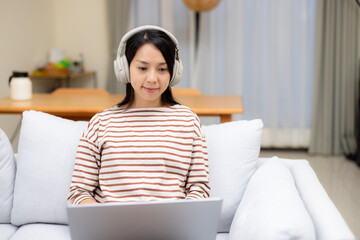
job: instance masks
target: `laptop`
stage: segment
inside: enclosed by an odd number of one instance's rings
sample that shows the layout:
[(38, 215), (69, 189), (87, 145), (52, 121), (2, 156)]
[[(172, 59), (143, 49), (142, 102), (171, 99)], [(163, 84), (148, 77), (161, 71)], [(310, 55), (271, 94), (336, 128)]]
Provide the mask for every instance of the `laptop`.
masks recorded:
[(67, 210), (71, 237), (74, 240), (177, 240), (215, 240), (221, 211), (222, 200), (217, 198), (210, 198), (199, 200), (172, 200), (160, 201), (138, 202), (114, 203), (69, 206)]

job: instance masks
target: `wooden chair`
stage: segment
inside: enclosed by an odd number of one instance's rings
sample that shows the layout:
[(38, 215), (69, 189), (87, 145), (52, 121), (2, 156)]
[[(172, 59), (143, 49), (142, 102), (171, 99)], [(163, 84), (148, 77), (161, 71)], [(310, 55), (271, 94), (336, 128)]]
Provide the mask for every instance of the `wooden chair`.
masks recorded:
[(202, 95), (202, 92), (194, 88), (172, 88), (172, 92), (174, 96), (198, 96)]
[(104, 89), (96, 88), (58, 88), (52, 92), (52, 94), (57, 95), (109, 95), (110, 93)]

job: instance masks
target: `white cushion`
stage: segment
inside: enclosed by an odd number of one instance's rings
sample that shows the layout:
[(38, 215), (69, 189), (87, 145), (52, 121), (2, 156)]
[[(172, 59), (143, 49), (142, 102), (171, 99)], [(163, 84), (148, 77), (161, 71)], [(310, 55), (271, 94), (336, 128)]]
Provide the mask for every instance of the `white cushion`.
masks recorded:
[(229, 234), (227, 233), (218, 233), (216, 236), (216, 240), (228, 240), (229, 238)]
[(203, 127), (207, 142), (210, 175), (211, 197), (219, 197), (223, 199), (223, 204), (218, 232), (229, 232), (230, 226), (235, 213), (249, 180), (256, 168), (257, 161), (259, 154), (263, 124), (261, 120), (253, 120), (249, 121), (242, 120), (222, 124), (206, 126)]
[(15, 175), (15, 162), (13, 150), (11, 145), (5, 133), (0, 128), (0, 223), (10, 223), (10, 218), (13, 200), (13, 196)]
[(10, 224), (0, 224), (0, 240), (7, 240), (11, 238), (15, 233), (17, 231), (18, 227)]
[(44, 113), (33, 111), (27, 111), (23, 113), (23, 117), (18, 146), (17, 167), (11, 223), (15, 225), (19, 225), (36, 222), (53, 223), (67, 223), (67, 215), (66, 211), (67, 203), (67, 198), (79, 139), (87, 124), (86, 122), (76, 122), (60, 118)]
[(278, 158), (274, 157), (264, 162), (255, 172), (249, 182), (243, 198), (235, 215), (229, 234), (230, 239), (250, 239), (254, 240), (273, 239), (281, 240), (290, 239), (307, 240), (316, 239), (314, 226), (310, 217), (299, 195), (292, 175), (290, 171)]
[(26, 239), (47, 240), (51, 239), (52, 240), (71, 240), (70, 231), (68, 226), (66, 225), (48, 224), (28, 224), (20, 227), (19, 228), (16, 232), (11, 239), (12, 240), (22, 240)]

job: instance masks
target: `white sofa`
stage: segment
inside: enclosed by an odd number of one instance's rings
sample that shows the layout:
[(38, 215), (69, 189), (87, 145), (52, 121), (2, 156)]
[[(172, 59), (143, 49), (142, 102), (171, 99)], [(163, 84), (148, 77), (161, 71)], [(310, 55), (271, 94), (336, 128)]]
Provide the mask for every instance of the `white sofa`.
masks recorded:
[[(211, 196), (223, 198), (223, 205), (218, 229), (217, 240), (238, 239), (325, 239), (355, 239), (343, 218), (327, 195), (309, 164), (306, 160), (290, 160), (277, 158), (259, 159), (261, 136), (263, 124), (260, 120), (240, 121), (203, 127), (207, 138), (210, 170)], [(71, 121), (35, 111), (28, 111), (23, 114), (16, 165), (11, 146), (4, 132), (0, 130), (0, 240), (39, 239), (70, 239), (70, 235), (66, 212), (67, 203), (66, 198), (68, 193), (78, 141), (87, 123)]]

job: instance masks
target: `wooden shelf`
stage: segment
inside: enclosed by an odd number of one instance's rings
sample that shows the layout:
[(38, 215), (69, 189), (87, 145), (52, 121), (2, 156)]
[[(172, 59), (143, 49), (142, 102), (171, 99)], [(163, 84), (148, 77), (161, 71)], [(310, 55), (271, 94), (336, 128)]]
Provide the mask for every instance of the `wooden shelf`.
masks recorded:
[(67, 71), (56, 71), (52, 72), (46, 73), (40, 75), (36, 75), (32, 74), (29, 76), (31, 79), (49, 79), (66, 80), (66, 87), (70, 87), (70, 80), (72, 79), (84, 77), (91, 77), (93, 78), (94, 88), (97, 88), (98, 84), (97, 85), (96, 72), (94, 71), (88, 71), (76, 73), (72, 73)]
[(61, 79), (72, 78), (76, 78), (90, 76), (92, 76), (96, 73), (93, 71), (88, 71), (76, 73), (72, 73), (64, 71), (62, 72), (59, 71), (59, 72), (50, 73), (41, 75), (30, 75), (30, 78), (41, 78), (45, 79), (52, 78)]

